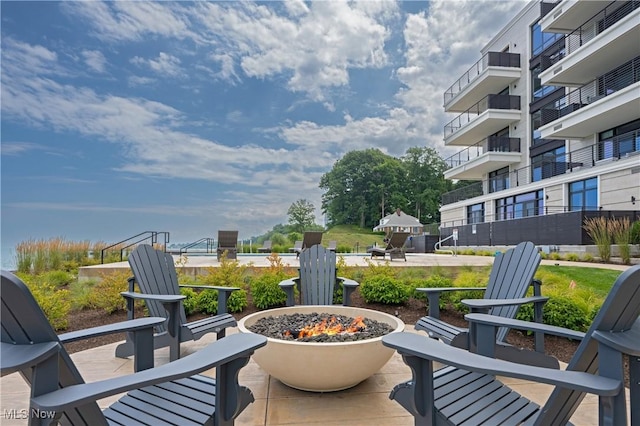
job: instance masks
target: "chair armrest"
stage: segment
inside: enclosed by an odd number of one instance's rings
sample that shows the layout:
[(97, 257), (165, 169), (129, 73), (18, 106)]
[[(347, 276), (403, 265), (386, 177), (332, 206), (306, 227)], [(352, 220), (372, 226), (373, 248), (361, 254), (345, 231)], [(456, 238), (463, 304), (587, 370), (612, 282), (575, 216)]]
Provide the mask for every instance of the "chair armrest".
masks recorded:
[[(546, 368), (514, 363), (498, 359), (489, 358), (441, 343), (433, 339), (429, 339), (414, 333), (400, 332), (383, 336), (382, 341), (384, 345), (397, 350), (401, 355), (415, 357), (430, 362), (434, 361), (466, 370), (492, 375), (497, 375), (553, 385), (604, 396), (614, 396), (620, 394), (624, 384), (619, 380), (594, 375), (584, 372), (561, 370)], [(420, 381), (424, 379), (423, 375), (414, 373), (414, 381)], [(424, 383), (413, 383), (416, 388), (428, 386)]]
[(190, 376), (243, 357), (248, 359), (256, 349), (266, 345), (267, 341), (266, 337), (258, 335), (238, 333), (215, 342), (196, 352), (185, 357), (157, 367), (126, 376), (113, 378), (101, 381), (76, 385), (63, 388), (31, 399), (32, 407), (40, 409), (59, 412), (81, 406), (87, 403), (134, 389), (137, 389)]
[(497, 316), (488, 314), (471, 313), (464, 316), (471, 324), (476, 324), (485, 326), (500, 327), (505, 327), (523, 330), (536, 331), (561, 337), (564, 337), (577, 340), (583, 340), (585, 333), (565, 328), (540, 323), (507, 318)]
[[(640, 326), (627, 331), (612, 333), (607, 333), (599, 331), (595, 331), (593, 335), (594, 339), (612, 348), (621, 353), (636, 357), (640, 355), (640, 343), (639, 332)], [(636, 324), (640, 325), (637, 321)]]
[(353, 280), (347, 278), (341, 277), (337, 277), (338, 281), (339, 279), (340, 281), (344, 287), (350, 287), (355, 288), (359, 286), (360, 284), (357, 282)]
[(240, 290), (240, 288), (238, 287), (213, 286), (206, 285), (179, 285), (180, 288), (190, 288), (207, 289), (211, 289), (219, 291), (232, 292), (236, 290)]
[(469, 327), (471, 337), (477, 345), (477, 353), (489, 357), (495, 357), (496, 342), (496, 332), (498, 327), (505, 327), (517, 329), (533, 331), (535, 334), (535, 350), (540, 353), (544, 353), (544, 335), (547, 334), (579, 340), (583, 339), (585, 335), (584, 333), (560, 327), (544, 324), (539, 322), (523, 321), (486, 314), (472, 313), (465, 315), (465, 319), (470, 322)]
[(473, 291), (477, 290), (482, 291), (486, 290), (486, 287), (435, 287), (433, 288), (416, 288), (416, 291), (422, 292), (426, 294), (428, 302), (428, 316), (434, 318), (439, 319), (439, 301), (441, 292), (462, 291)]
[(33, 344), (15, 344), (2, 342), (0, 352), (2, 355), (0, 358), (0, 367), (1, 377), (24, 369), (28, 367), (32, 367), (55, 355), (57, 355), (60, 349), (60, 343), (55, 342), (49, 342)]
[(144, 300), (145, 299), (152, 300), (156, 300), (165, 303), (178, 302), (182, 300), (186, 299), (186, 296), (180, 295), (159, 295), (145, 294), (133, 292), (123, 292), (119, 293), (125, 298), (138, 299)]
[(287, 296), (286, 305), (287, 307), (294, 306), (295, 302), (294, 289), (297, 284), (298, 278), (289, 278), (291, 279), (284, 280), (279, 283), (279, 287), (285, 292)]
[(485, 310), (492, 307), (499, 306), (503, 306), (520, 305), (528, 303), (537, 303), (544, 302), (548, 301), (549, 297), (541, 296), (534, 296), (530, 297), (509, 299), (464, 299), (460, 302), (472, 309), (476, 309)]
[(165, 322), (167, 318), (159, 317), (146, 317), (143, 318), (120, 322), (66, 333), (60, 334), (58, 337), (62, 343), (68, 343), (89, 338), (129, 331), (135, 331), (152, 327), (159, 325)]

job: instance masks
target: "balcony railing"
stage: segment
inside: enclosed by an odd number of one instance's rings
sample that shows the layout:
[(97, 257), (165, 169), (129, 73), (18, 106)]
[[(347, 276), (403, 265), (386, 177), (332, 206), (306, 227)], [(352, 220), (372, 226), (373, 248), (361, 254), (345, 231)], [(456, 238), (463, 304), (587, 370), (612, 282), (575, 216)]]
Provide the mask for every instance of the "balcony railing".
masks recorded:
[(632, 60), (584, 85), (570, 92), (565, 96), (547, 104), (542, 107), (541, 120), (541, 124), (545, 125), (578, 110), (583, 107), (597, 101), (637, 82), (640, 81), (640, 55)]
[(448, 158), (444, 161), (451, 167), (456, 167), (468, 162), (480, 156), (486, 152), (520, 152), (520, 138), (500, 137), (490, 136), (463, 150), (462, 150)]
[(488, 52), (478, 61), (458, 80), (444, 93), (444, 103), (445, 105), (480, 75), (486, 69), (490, 66), (516, 68), (520, 68), (520, 55), (516, 53), (502, 52)]
[(572, 32), (564, 36), (565, 44), (565, 49), (558, 54), (548, 58), (541, 62), (542, 67), (542, 71), (547, 69), (564, 58), (570, 55), (583, 45), (597, 37), (625, 17), (640, 7), (640, 0), (633, 0), (624, 2), (613, 2), (599, 12)]
[[(605, 140), (583, 148), (572, 151), (557, 157), (555, 161), (535, 164), (511, 171), (508, 177), (503, 175), (487, 180), (487, 187), (489, 192), (496, 192), (500, 190), (521, 186), (578, 170), (597, 166), (599, 162), (614, 159), (619, 159), (634, 155), (640, 155), (640, 130), (636, 130)], [(443, 194), (441, 198), (442, 205), (450, 204), (483, 195), (483, 182), (477, 182), (468, 186)]]
[(483, 181), (479, 181), (457, 189), (443, 194), (442, 193), (441, 199), (442, 205), (450, 204), (483, 195)]
[(450, 122), (445, 125), (444, 130), (444, 137), (446, 138), (460, 129), (475, 119), (475, 118), (489, 109), (514, 110), (520, 110), (520, 96), (508, 95), (497, 95), (491, 94), (484, 98)]

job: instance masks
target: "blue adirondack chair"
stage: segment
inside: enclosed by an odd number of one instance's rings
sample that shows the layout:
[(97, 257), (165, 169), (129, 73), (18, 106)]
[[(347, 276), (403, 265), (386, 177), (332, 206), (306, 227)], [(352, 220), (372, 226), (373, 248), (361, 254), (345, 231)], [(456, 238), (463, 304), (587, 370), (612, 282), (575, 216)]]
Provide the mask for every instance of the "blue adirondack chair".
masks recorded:
[[(186, 341), (197, 340), (208, 333), (215, 332), (218, 339), (224, 337), (226, 328), (236, 326), (237, 322), (233, 316), (227, 312), (227, 301), (231, 293), (240, 288), (234, 287), (183, 285), (179, 285), (172, 255), (142, 243), (132, 251), (128, 258), (129, 264), (134, 275), (129, 280), (129, 291), (121, 293), (127, 300), (128, 319), (134, 319), (134, 300), (143, 300), (151, 316), (164, 317), (168, 320), (158, 328), (154, 338), (154, 348), (169, 346), (170, 350), (170, 359), (174, 360), (180, 358), (180, 343)], [(218, 314), (188, 323), (182, 302), (185, 297), (180, 294), (180, 287), (185, 287), (214, 290), (218, 292)], [(116, 348), (116, 356), (123, 358), (133, 354), (133, 349), (131, 336), (127, 334), (127, 339)], [(140, 292), (135, 292), (135, 284), (139, 287)]]
[[(471, 348), (475, 341), (469, 338), (468, 329), (452, 325), (440, 319), (439, 312), (439, 301), (441, 293), (457, 291), (484, 290), (484, 297), (480, 299), (470, 299), (462, 302), (469, 307), (471, 312), (486, 313), (506, 318), (515, 318), (519, 307), (526, 303), (534, 303), (534, 320), (542, 323), (542, 309), (548, 298), (541, 295), (541, 282), (533, 279), (541, 260), (541, 255), (533, 242), (523, 242), (497, 256), (494, 261), (487, 286), (483, 288), (477, 287), (417, 288), (416, 291), (426, 293), (428, 301), (428, 315), (416, 321), (415, 329), (425, 331), (432, 337), (454, 346), (467, 349)], [(500, 327), (496, 337), (499, 344), (497, 357), (542, 366), (559, 367), (557, 359), (544, 355), (544, 339), (536, 338), (536, 350), (525, 352), (513, 347), (506, 342), (509, 327)], [(533, 284), (533, 296), (526, 297), (527, 291)]]
[[(18, 277), (2, 270), (0, 294), (2, 303), (1, 320), (0, 373), (4, 376), (18, 371), (31, 388), (28, 424), (103, 425), (109, 424), (128, 425), (233, 425), (235, 419), (254, 399), (250, 390), (237, 382), (238, 373), (248, 362), (254, 351), (266, 344), (266, 338), (255, 334), (237, 334), (215, 342), (183, 359), (153, 368), (153, 327), (163, 322), (165, 318), (144, 318), (68, 333), (58, 336), (53, 329), (27, 287)], [(62, 343), (128, 330), (136, 333), (136, 373), (86, 384)], [(129, 392), (104, 411), (98, 407), (97, 399)], [(198, 374), (216, 367), (216, 379)]]
[(316, 244), (302, 251), (299, 258), (300, 264), (299, 277), (282, 281), (279, 285), (287, 295), (287, 306), (295, 305), (294, 288), (298, 290), (301, 297), (301, 303), (305, 305), (329, 305), (333, 304), (335, 286), (337, 282), (343, 286), (343, 306), (349, 306), (351, 295), (360, 284), (355, 281), (337, 276), (336, 267), (336, 253), (320, 245)]
[[(497, 328), (504, 325), (536, 331), (541, 334), (574, 335), (573, 331), (537, 323), (506, 319), (488, 314), (468, 314), (467, 319), (477, 328), (479, 354), (450, 346), (414, 333), (395, 333), (383, 337), (383, 344), (397, 350), (412, 370), (413, 379), (395, 386), (390, 396), (414, 416), (416, 425), (461, 424), (568, 425), (570, 419), (587, 393), (599, 395), (599, 425), (619, 426), (628, 424), (624, 386), (624, 358), (628, 357), (630, 382), (631, 425), (640, 423), (640, 264), (622, 273), (615, 282), (586, 334), (578, 333), (582, 340), (565, 371), (513, 363), (489, 357), (495, 349), (494, 343)], [(542, 408), (523, 397), (499, 380), (495, 376), (511, 377), (556, 386)], [(433, 361), (446, 365), (435, 371)]]

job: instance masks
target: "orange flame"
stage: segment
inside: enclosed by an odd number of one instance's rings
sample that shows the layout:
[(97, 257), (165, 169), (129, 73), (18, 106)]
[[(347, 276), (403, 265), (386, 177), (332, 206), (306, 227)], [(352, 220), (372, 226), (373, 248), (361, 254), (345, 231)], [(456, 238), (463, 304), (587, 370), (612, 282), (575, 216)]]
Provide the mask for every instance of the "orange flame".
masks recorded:
[[(299, 331), (297, 338), (301, 338), (317, 336), (321, 334), (334, 335), (345, 333), (353, 333), (363, 331), (366, 327), (364, 321), (364, 317), (360, 316), (356, 317), (348, 327), (343, 326), (333, 315), (332, 317), (323, 319), (321, 322), (314, 324), (308, 325)], [(284, 332), (284, 336), (290, 336), (293, 334), (288, 330)]]

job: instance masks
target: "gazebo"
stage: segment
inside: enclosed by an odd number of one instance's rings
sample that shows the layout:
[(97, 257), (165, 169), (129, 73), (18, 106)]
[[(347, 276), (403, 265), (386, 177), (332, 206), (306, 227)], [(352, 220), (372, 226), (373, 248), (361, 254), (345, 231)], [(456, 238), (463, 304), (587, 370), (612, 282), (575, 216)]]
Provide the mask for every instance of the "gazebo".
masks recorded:
[(394, 232), (408, 232), (414, 235), (422, 235), (424, 227), (417, 218), (414, 217), (405, 213), (398, 208), (395, 212), (382, 218), (377, 226), (372, 229), (375, 231), (384, 231), (387, 236), (391, 235)]

